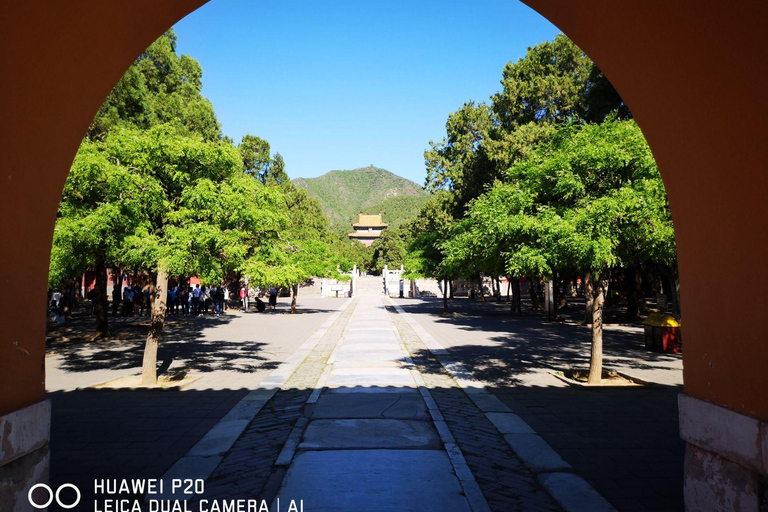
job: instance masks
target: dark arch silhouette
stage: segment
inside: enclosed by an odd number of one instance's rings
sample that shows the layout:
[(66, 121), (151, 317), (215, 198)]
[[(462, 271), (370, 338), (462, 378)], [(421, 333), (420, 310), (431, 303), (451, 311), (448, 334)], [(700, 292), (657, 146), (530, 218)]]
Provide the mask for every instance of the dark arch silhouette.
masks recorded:
[[(657, 159), (670, 199), (677, 237), (686, 347), (684, 359), (685, 394), (681, 400), (681, 427), (688, 444), (686, 501), (692, 510), (711, 508), (733, 495), (758, 504), (758, 475), (768, 479), (768, 350), (762, 330), (768, 303), (766, 296), (768, 232), (764, 226), (768, 211), (768, 145), (764, 144), (768, 126), (768, 46), (764, 38), (768, 4), (759, 0), (724, 2), (627, 0), (619, 3), (609, 0), (525, 0), (585, 50), (616, 87), (636, 117)], [(0, 310), (6, 314), (0, 345), (0, 419), (13, 416), (19, 422), (45, 419), (44, 408), (29, 417), (25, 411), (44, 401), (44, 292), (56, 209), (67, 172), (87, 126), (105, 97), (136, 56), (168, 27), (206, 2), (199, 0), (82, 0), (75, 3), (51, 0), (6, 1), (0, 4), (0, 60), (3, 78), (0, 82), (0, 274)], [(734, 475), (742, 475), (747, 486), (737, 488), (728, 481)], [(34, 444), (14, 451), (18, 457), (39, 447)], [(713, 462), (731, 469), (717, 473)], [(0, 466), (7, 463), (10, 456), (2, 455)]]

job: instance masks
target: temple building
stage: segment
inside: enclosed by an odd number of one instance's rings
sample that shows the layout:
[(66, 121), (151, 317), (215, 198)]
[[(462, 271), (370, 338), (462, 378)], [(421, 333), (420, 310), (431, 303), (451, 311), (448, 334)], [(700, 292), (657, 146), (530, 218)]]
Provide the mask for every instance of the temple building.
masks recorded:
[(388, 227), (388, 224), (383, 222), (381, 214), (375, 215), (371, 215), (359, 214), (358, 222), (352, 225), (355, 232), (348, 235), (350, 239), (359, 241), (369, 248), (372, 245), (373, 241), (380, 237), (382, 231)]

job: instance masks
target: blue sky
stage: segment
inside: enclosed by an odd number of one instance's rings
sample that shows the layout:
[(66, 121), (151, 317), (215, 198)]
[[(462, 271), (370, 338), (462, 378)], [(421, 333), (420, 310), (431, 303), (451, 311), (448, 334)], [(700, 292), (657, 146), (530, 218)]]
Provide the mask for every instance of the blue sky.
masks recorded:
[(559, 30), (522, 3), (512, 0), (362, 2), (347, 0), (213, 0), (175, 25), (179, 38), (177, 51), (195, 57), (203, 66), (203, 94), (212, 101), (224, 133), (238, 142), (245, 132), (265, 138), (285, 159), (290, 177), (314, 177), (334, 169), (351, 169), (374, 164), (423, 185), (425, 174), (423, 155), (429, 141), (443, 138), (447, 116), (469, 100), (484, 101), (498, 89), (504, 63), (520, 59), (528, 47), (554, 37)]

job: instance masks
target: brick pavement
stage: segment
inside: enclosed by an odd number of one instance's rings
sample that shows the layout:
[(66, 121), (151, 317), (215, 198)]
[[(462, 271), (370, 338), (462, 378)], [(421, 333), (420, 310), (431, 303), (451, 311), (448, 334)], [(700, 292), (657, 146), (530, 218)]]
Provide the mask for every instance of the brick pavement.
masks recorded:
[[(677, 437), (655, 428), (656, 434), (638, 436), (636, 441), (627, 442), (628, 429), (640, 430), (647, 427), (650, 415), (657, 425), (670, 426), (665, 416), (671, 404), (653, 399), (658, 389), (627, 389), (609, 393), (573, 389), (562, 386), (540, 387), (515, 384), (502, 385), (505, 371), (520, 369), (519, 361), (509, 367), (501, 357), (493, 364), (500, 351), (481, 346), (466, 348), (456, 351), (460, 356), (473, 355), (461, 361), (478, 377), (493, 383), (490, 390), (512, 408), (600, 492), (621, 510), (676, 510), (676, 496), (664, 490), (675, 487), (673, 472), (665, 461), (675, 453)], [(226, 390), (171, 392), (83, 392), (54, 394), (54, 436), (52, 442), (52, 481), (84, 481), (95, 477), (157, 477), (226, 413), (247, 391)], [(530, 510), (560, 510), (533, 474), (523, 465), (493, 424), (460, 389), (397, 312), (387, 315), (396, 326), (410, 354), (488, 505), (495, 511)], [(206, 483), (205, 499), (259, 498), (270, 502), (284, 483), (285, 470), (275, 464), (293, 429), (311, 420), (314, 405), (306, 405), (354, 308), (349, 308), (326, 334), (295, 373), (255, 417)], [(449, 326), (454, 333), (470, 332), (477, 340), (489, 319), (466, 316), (461, 319), (462, 324)], [(524, 331), (544, 334), (537, 343), (544, 341), (551, 325), (538, 326), (528, 318)], [(104, 410), (94, 418), (84, 418), (82, 412), (88, 410)], [(605, 410), (624, 411), (610, 416), (617, 421), (606, 420)], [(563, 337), (563, 326), (556, 326), (556, 335)], [(424, 314), (411, 306), (411, 313)], [(526, 355), (537, 348), (531, 345)]]
[(327, 361), (355, 308), (354, 302), (342, 314), (296, 371), (256, 416), (230, 450), (206, 483), (205, 499), (219, 499), (258, 498), (270, 502), (276, 494), (284, 472), (273, 467), (275, 462), (298, 419), (308, 414), (306, 403), (323, 371)]
[[(546, 373), (551, 369), (583, 365), (588, 359), (588, 331), (583, 327), (546, 322), (537, 314), (512, 317), (505, 311), (506, 305), (493, 303), (480, 304), (461, 298), (450, 303), (455, 313), (449, 316), (441, 315), (442, 303), (437, 300), (400, 300), (396, 301), (448, 349), (453, 357), (460, 362), (495, 395), (524, 420), (584, 478), (620, 511), (683, 511), (682, 495), (684, 444), (678, 436), (677, 394), (682, 392), (681, 357), (646, 352), (638, 329), (610, 326), (606, 336), (606, 360), (630, 374), (667, 384), (650, 387), (632, 388), (588, 389), (568, 386)], [(582, 315), (577, 309), (569, 314), (575, 318)]]
[(555, 511), (561, 509), (543, 489), (534, 476), (520, 461), (495, 427), (456, 384), (409, 326), (395, 311), (393, 307), (388, 307), (391, 318), (447, 423), (479, 485), (491, 509), (495, 511)]
[[(103, 382), (135, 367), (139, 342), (128, 339), (111, 342), (59, 342), (50, 348), (55, 356), (46, 359), (50, 379), (48, 396), (52, 401), (51, 462), (51, 482), (56, 485), (67, 482), (76, 484), (82, 491), (84, 500), (92, 500), (94, 478), (159, 478), (248, 393), (251, 386), (265, 377), (283, 359), (290, 354), (341, 305), (342, 301), (305, 299), (299, 303), (303, 315), (268, 314), (230, 315), (224, 319), (204, 318), (179, 319), (168, 331), (165, 346), (161, 342), (160, 361), (165, 353), (174, 354), (179, 365), (190, 364), (205, 371), (205, 378), (198, 382), (203, 389), (188, 389), (181, 391), (149, 390), (74, 390), (79, 386)], [(218, 357), (207, 357), (212, 346), (224, 351)], [(111, 372), (105, 368), (116, 367), (125, 369)], [(248, 379), (232, 379), (238, 375)]]

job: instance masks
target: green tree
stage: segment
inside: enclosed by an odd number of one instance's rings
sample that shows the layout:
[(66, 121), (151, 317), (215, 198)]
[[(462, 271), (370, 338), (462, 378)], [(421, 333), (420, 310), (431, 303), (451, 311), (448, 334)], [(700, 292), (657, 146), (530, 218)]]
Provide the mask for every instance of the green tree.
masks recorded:
[(444, 189), (454, 191), (454, 216), (460, 217), (468, 203), (481, 194), (511, 166), (522, 160), (541, 143), (551, 137), (556, 126), (568, 123), (602, 122), (609, 114), (620, 119), (630, 118), (631, 114), (615, 90), (600, 71), (578, 47), (564, 35), (558, 35), (555, 39), (528, 49), (526, 55), (515, 63), (509, 62), (503, 71), (502, 90), (491, 98), (491, 104), (469, 102), (450, 115), (446, 124), (446, 136), (440, 143), (430, 142), (430, 147), (425, 153), (427, 172), (426, 187), (431, 191)]
[(451, 261), (446, 259), (445, 250), (445, 245), (452, 233), (454, 220), (451, 214), (452, 206), (451, 194), (446, 191), (441, 191), (434, 194), (424, 206), (417, 217), (402, 227), (407, 234), (408, 245), (405, 260), (406, 276), (411, 279), (424, 277), (437, 279), (441, 283), (444, 312), (448, 313), (448, 287), (451, 280), (458, 276), (459, 270), (451, 265)]
[(145, 129), (160, 124), (172, 124), (181, 133), (195, 133), (210, 141), (221, 139), (220, 125), (217, 120), (211, 102), (202, 96), (202, 68), (196, 60), (186, 55), (177, 55), (176, 48), (177, 35), (170, 29), (145, 50), (127, 71), (107, 98), (97, 113), (88, 130), (87, 137), (91, 139), (100, 139), (112, 129), (122, 126), (132, 126)]
[(142, 383), (155, 384), (157, 351), (164, 325), (168, 277), (198, 275), (207, 283), (220, 283), (226, 275), (243, 266), (248, 258), (261, 246), (274, 239), (285, 224), (284, 210), (277, 207), (282, 199), (280, 191), (266, 187), (242, 173), (240, 156), (235, 148), (225, 142), (207, 142), (202, 137), (180, 134), (171, 126), (159, 126), (147, 131), (116, 130), (96, 146), (105, 159), (126, 172), (135, 183), (132, 200), (142, 207), (114, 259), (121, 264), (146, 272), (152, 278), (152, 319), (144, 355)]
[(426, 188), (431, 192), (442, 190), (453, 190), (454, 196), (453, 212), (459, 216), (468, 201), (482, 193), (486, 184), (492, 182), (496, 175), (496, 169), (487, 154), (485, 142), (491, 135), (495, 123), (492, 111), (486, 104), (464, 103), (460, 110), (449, 115), (446, 125), (447, 136), (440, 143), (430, 142), (430, 149), (424, 152), (427, 170)]
[(122, 254), (125, 240), (145, 219), (147, 212), (143, 197), (151, 187), (144, 176), (134, 173), (132, 168), (125, 166), (105, 152), (103, 143), (85, 141), (76, 156), (63, 191), (55, 227), (49, 278), (49, 286), (59, 286), (69, 278), (80, 275), (88, 268), (95, 269), (97, 298), (94, 308), (97, 335), (105, 337), (110, 336), (107, 313), (107, 268), (116, 266)]
[(372, 253), (371, 270), (377, 273), (381, 273), (386, 265), (389, 269), (398, 268), (404, 264), (406, 253), (406, 233), (401, 229), (387, 229), (382, 232), (381, 236), (374, 241), (371, 246)]
[(512, 167), (506, 177), (506, 184), (498, 186), (472, 205), (470, 215), (479, 231), (504, 240), (508, 248), (507, 268), (512, 275), (550, 275), (560, 269), (577, 269), (594, 290), (592, 308), (592, 352), (589, 382), (600, 381), (602, 365), (602, 316), (610, 269), (639, 259), (668, 262), (674, 259), (674, 239), (669, 209), (659, 174), (651, 153), (637, 125), (632, 121), (611, 120), (600, 124), (564, 126), (550, 142), (539, 147), (530, 158)]
[(503, 71), (502, 88), (492, 99), (493, 108), (503, 129), (510, 131), (532, 122), (558, 124), (577, 121), (600, 122), (608, 115), (613, 113), (621, 118), (630, 118), (631, 114), (611, 84), (581, 49), (565, 36), (561, 34), (551, 41), (546, 41), (528, 49), (526, 55), (515, 63), (508, 63)]

